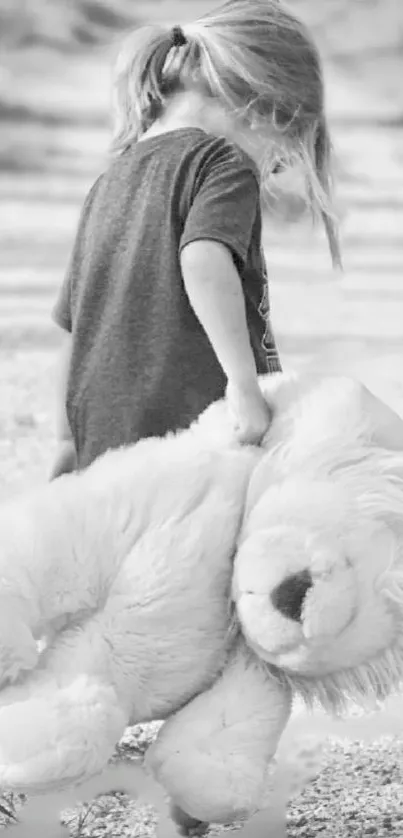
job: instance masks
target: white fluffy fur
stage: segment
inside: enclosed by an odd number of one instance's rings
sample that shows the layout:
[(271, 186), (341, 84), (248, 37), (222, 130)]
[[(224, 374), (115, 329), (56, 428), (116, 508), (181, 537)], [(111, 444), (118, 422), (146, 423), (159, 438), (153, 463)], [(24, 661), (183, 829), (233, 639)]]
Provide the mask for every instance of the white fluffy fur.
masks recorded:
[[(343, 710), (351, 699), (364, 704), (385, 698), (403, 679), (403, 421), (361, 386), (348, 379), (326, 378), (307, 387), (302, 379), (294, 390), (292, 401), (285, 403), (287, 384), (278, 395), (278, 413), (271, 432), (271, 448), (255, 469), (249, 485), (246, 516), (236, 556), (233, 589), (241, 624), (253, 648), (277, 668), (280, 680), (300, 692), (309, 704), (318, 701), (329, 711)], [(288, 575), (306, 569), (312, 573), (314, 584), (305, 597), (301, 624), (289, 621), (271, 608), (269, 593)]]
[[(319, 700), (327, 709), (339, 710), (347, 700), (383, 697), (401, 682), (403, 671), (403, 421), (356, 382), (339, 378), (288, 378), (280, 375), (262, 379), (262, 388), (276, 415), (262, 449), (240, 448), (233, 439), (224, 401), (214, 404), (190, 430), (106, 454), (82, 474), (65, 477), (1, 508), (0, 517), (0, 785), (36, 790), (79, 780), (102, 769), (127, 724), (158, 718), (169, 718), (147, 757), (152, 770), (178, 804), (200, 820), (227, 820), (260, 807), (266, 799), (272, 759), (291, 710), (292, 695), (299, 691), (309, 703)], [(311, 571), (313, 583), (304, 600), (300, 622), (287, 618), (274, 608), (270, 596), (276, 586), (301, 569)], [(38, 641), (45, 638), (45, 649), (39, 654)]]

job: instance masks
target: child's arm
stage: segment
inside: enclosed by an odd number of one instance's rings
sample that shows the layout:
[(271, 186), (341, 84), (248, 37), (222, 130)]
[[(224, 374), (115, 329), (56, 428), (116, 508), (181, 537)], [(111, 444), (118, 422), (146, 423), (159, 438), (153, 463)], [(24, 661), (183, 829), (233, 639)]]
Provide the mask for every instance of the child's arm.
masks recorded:
[(235, 416), (239, 441), (248, 444), (259, 444), (269, 426), (271, 418), (269, 407), (264, 399), (259, 386), (255, 361), (251, 347), (247, 324), (244, 299), (240, 277), (236, 269), (230, 250), (224, 245), (212, 240), (197, 240), (186, 245), (181, 252), (181, 266), (185, 288), (194, 311), (205, 331), (228, 380), (227, 394), (230, 408)]
[(68, 420), (66, 410), (66, 396), (67, 382), (72, 346), (72, 337), (70, 333), (65, 333), (57, 370), (56, 391), (56, 435), (58, 444), (55, 461), (51, 470), (50, 479), (52, 480), (60, 476), (65, 473), (71, 473), (76, 467), (76, 452), (71, 430)]

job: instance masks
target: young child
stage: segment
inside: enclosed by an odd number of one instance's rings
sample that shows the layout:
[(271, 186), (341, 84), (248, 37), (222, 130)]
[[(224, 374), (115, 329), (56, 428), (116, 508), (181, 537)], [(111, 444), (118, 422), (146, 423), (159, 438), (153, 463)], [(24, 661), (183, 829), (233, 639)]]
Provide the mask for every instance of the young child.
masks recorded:
[(86, 467), (106, 449), (186, 427), (212, 402), (226, 393), (240, 443), (259, 444), (270, 423), (270, 413), (258, 386), (258, 374), (282, 370), (270, 324), (266, 271), (261, 241), (261, 197), (270, 190), (277, 170), (298, 164), (304, 168), (309, 205), (325, 224), (334, 263), (339, 257), (336, 232), (330, 204), (330, 144), (325, 114), (322, 74), (318, 52), (305, 27), (275, 0), (232, 0), (183, 29), (157, 25), (139, 28), (128, 40), (118, 60), (115, 81), (116, 125), (111, 166), (96, 181), (85, 200), (69, 269), (54, 310), (55, 321), (67, 332), (63, 353), (59, 400), (59, 447), (52, 475)]

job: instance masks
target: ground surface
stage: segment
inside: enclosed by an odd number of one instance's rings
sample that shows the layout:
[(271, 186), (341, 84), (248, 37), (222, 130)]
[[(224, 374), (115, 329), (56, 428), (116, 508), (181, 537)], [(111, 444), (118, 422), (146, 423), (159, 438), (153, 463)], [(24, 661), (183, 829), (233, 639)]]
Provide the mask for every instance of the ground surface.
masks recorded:
[[(54, 448), (52, 395), (54, 362), (60, 336), (50, 320), (51, 305), (65, 269), (83, 195), (102, 164), (107, 142), (107, 50), (69, 56), (41, 46), (18, 53), (11, 48), (1, 70), (0, 113), (2, 120), (0, 146), (1, 251), (0, 258), (0, 499), (47, 478)], [(279, 226), (272, 218), (266, 226), (265, 241), (271, 281), (272, 317), (285, 368), (310, 368), (347, 372), (359, 376), (403, 414), (403, 111), (396, 82), (396, 64), (391, 52), (368, 53), (358, 64), (351, 27), (338, 32), (346, 60), (327, 68), (329, 105), (340, 162), (338, 201), (341, 216), (345, 269), (343, 277), (331, 276), (324, 238), (303, 224)], [(289, 810), (288, 835), (297, 836), (403, 835), (403, 822), (401, 741), (373, 747), (348, 745), (339, 751), (330, 748), (320, 777)], [(116, 799), (83, 835), (148, 835), (154, 829), (149, 815)], [(399, 5), (389, 4), (389, 16), (379, 17), (379, 4), (373, 4), (378, 17), (372, 30), (366, 29), (377, 44), (399, 31), (391, 16)], [(168, 5), (172, 21), (191, 5)], [(147, 10), (157, 18), (162, 4), (150, 3)], [(327, 36), (337, 37), (336, 20)], [(351, 782), (344, 787), (346, 770)]]

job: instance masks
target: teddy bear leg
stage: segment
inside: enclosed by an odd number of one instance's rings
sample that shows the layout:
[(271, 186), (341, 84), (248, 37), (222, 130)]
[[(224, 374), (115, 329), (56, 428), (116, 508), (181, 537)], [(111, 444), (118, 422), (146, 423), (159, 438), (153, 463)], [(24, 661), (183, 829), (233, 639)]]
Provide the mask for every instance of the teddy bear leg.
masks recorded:
[(31, 792), (55, 789), (85, 780), (103, 770), (112, 754), (129, 721), (129, 712), (110, 677), (109, 647), (104, 643), (97, 620), (92, 620), (78, 630), (66, 631), (45, 654), (40, 666), (15, 685), (7, 687), (0, 692), (0, 788)]
[(221, 676), (210, 689), (190, 702), (164, 724), (156, 741), (147, 752), (146, 761), (158, 781), (163, 785), (173, 801), (173, 814), (179, 817), (178, 808), (188, 816), (201, 822), (227, 823), (254, 812), (266, 804), (269, 788), (270, 767), (280, 738), (291, 712), (291, 696), (289, 690), (274, 679), (269, 672), (241, 642)]

